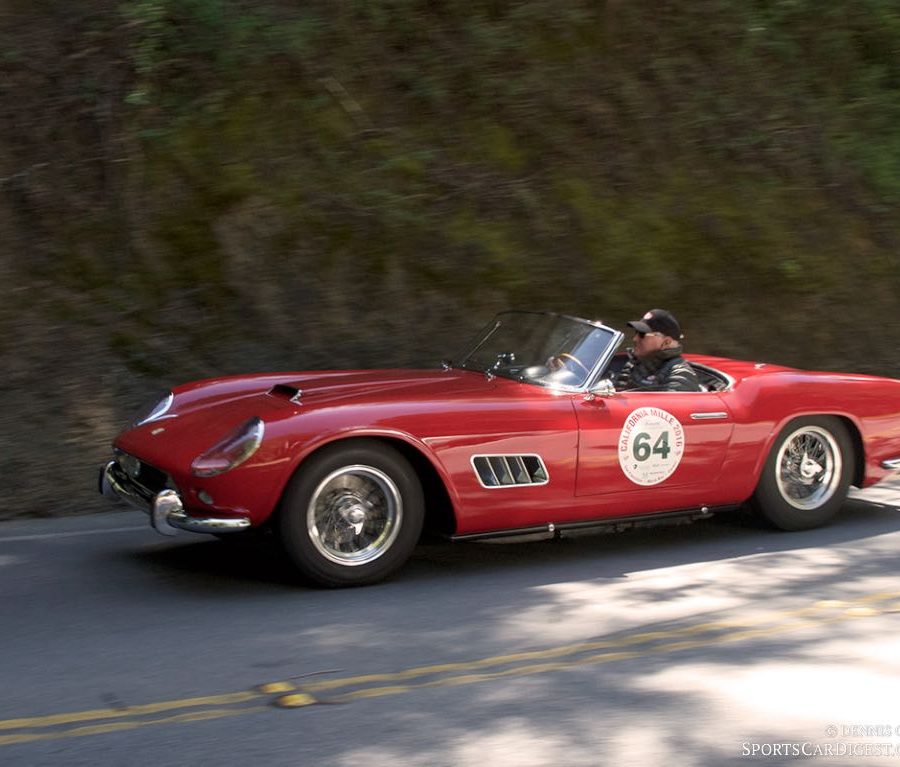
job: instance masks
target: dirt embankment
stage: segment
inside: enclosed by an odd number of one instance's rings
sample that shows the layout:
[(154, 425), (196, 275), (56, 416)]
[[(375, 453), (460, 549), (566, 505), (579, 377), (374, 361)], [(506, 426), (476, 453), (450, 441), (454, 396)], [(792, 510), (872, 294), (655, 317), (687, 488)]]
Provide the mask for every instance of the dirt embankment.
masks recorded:
[(141, 401), (178, 380), (249, 370), (430, 364), (455, 352), (463, 339), (503, 307), (544, 308), (622, 322), (653, 306), (668, 306), (683, 320), (689, 349), (814, 367), (900, 374), (893, 334), (898, 308), (900, 62), (900, 12), (885, 3), (748, 4), (737, 0), (698, 3), (537, 1), (484, 4), (398, 0), (382, 3), (209, 0), (127, 0), (60, 3), (14, 1), (0, 16), (0, 482), (11, 496), (0, 515), (77, 513), (103, 507), (94, 494), (95, 473), (114, 434)]

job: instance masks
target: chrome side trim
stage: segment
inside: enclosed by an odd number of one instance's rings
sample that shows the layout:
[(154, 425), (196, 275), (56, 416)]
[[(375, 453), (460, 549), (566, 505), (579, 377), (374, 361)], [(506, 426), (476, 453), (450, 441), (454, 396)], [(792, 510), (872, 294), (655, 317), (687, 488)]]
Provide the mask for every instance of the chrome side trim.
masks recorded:
[(739, 507), (733, 505), (725, 505), (716, 507), (703, 506), (666, 512), (660, 512), (566, 523), (550, 523), (532, 527), (455, 535), (450, 536), (450, 541), (457, 542), (498, 539), (522, 536), (541, 535), (552, 537), (565, 537), (566, 533), (587, 532), (620, 532), (633, 528), (652, 527), (670, 524), (678, 524), (708, 519), (717, 512), (734, 510)]
[(727, 413), (723, 412), (706, 412), (704, 413), (692, 413), (689, 417), (693, 420), (707, 420), (722, 419), (727, 418)]
[(892, 459), (888, 459), (881, 462), (881, 466), (886, 469), (893, 470), (900, 470), (900, 457)]
[(150, 515), (151, 526), (158, 532), (164, 535), (174, 535), (177, 529), (200, 533), (216, 533), (237, 532), (249, 529), (252, 523), (245, 517), (194, 517), (186, 514), (180, 494), (173, 490), (167, 488), (154, 496), (144, 487), (132, 481), (115, 461), (110, 461), (101, 470), (99, 484), (101, 493), (107, 497), (124, 501)]

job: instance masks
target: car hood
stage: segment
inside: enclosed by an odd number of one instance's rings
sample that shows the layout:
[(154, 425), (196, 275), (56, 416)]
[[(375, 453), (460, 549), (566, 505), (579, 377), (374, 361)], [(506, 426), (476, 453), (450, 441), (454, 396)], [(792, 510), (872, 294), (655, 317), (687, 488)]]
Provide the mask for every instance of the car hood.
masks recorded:
[(250, 400), (270, 402), (265, 409), (286, 402), (291, 405), (301, 404), (306, 408), (363, 401), (374, 402), (378, 401), (391, 402), (425, 398), (431, 399), (493, 388), (492, 382), (485, 376), (477, 373), (452, 369), (447, 371), (395, 369), (383, 370), (321, 371), (240, 376), (206, 380), (174, 388), (175, 400), (172, 412), (180, 415), (202, 409)]
[(203, 380), (173, 388), (174, 402), (162, 420), (149, 423), (140, 429), (168, 420), (179, 422), (178, 427), (172, 422), (168, 431), (190, 429), (193, 434), (208, 431), (221, 434), (223, 430), (236, 426), (253, 415), (270, 421), (289, 417), (301, 409), (306, 414), (320, 409), (351, 405), (372, 406), (458, 398), (495, 388), (496, 382), (479, 373), (454, 369), (434, 370), (391, 369), (382, 370), (322, 371), (245, 375)]
[(116, 441), (118, 449), (141, 455), (162, 465), (169, 465), (176, 454), (188, 455), (213, 444), (251, 417), (260, 417), (271, 426), (302, 413), (305, 421), (315, 412), (357, 406), (373, 411), (399, 404), (403, 410), (415, 410), (418, 404), (471, 398), (496, 387), (499, 379), (491, 379), (480, 373), (458, 370), (397, 370), (326, 371), (247, 375), (204, 380), (175, 387), (173, 404), (166, 415), (120, 434)]

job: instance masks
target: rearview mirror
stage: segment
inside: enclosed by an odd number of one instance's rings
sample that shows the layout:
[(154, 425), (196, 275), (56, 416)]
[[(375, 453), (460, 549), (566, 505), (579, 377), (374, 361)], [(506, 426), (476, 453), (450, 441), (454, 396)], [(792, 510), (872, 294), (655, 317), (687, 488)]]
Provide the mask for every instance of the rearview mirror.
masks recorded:
[(607, 398), (615, 395), (616, 391), (615, 387), (611, 379), (602, 379), (589, 390), (589, 394), (592, 398), (595, 397)]

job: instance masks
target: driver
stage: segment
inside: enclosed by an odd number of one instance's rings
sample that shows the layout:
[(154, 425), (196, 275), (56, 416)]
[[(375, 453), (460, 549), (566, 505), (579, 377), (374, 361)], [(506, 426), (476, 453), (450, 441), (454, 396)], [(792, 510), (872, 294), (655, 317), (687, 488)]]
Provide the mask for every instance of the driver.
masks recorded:
[(628, 359), (616, 379), (615, 386), (619, 390), (700, 392), (701, 388), (696, 373), (682, 355), (682, 346), (680, 342), (683, 337), (679, 323), (671, 313), (662, 309), (651, 309), (639, 320), (631, 321), (626, 324), (635, 330), (633, 338), (634, 347), (630, 350)]

